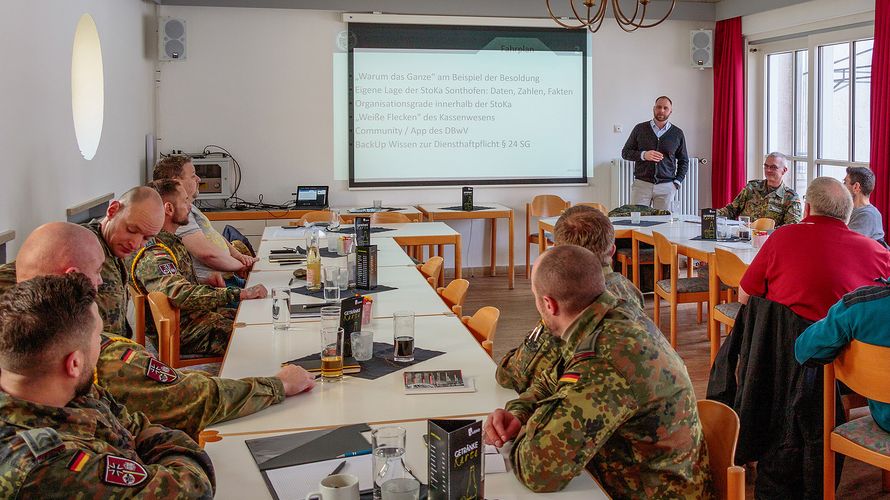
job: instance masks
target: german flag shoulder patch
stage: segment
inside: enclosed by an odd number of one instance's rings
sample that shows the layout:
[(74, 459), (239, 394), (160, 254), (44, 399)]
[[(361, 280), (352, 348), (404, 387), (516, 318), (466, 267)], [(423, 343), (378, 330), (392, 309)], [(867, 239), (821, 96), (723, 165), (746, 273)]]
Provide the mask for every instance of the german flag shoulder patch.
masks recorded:
[(132, 349), (128, 348), (123, 354), (120, 359), (125, 363), (130, 363), (133, 359), (135, 357), (136, 353), (137, 352)]
[(91, 457), (88, 453), (82, 451), (78, 451), (72, 458), (69, 462), (67, 468), (72, 471), (76, 472), (80, 472)]
[(567, 372), (560, 377), (558, 381), (560, 383), (570, 383), (572, 384), (577, 383), (580, 378), (580, 374), (572, 372)]

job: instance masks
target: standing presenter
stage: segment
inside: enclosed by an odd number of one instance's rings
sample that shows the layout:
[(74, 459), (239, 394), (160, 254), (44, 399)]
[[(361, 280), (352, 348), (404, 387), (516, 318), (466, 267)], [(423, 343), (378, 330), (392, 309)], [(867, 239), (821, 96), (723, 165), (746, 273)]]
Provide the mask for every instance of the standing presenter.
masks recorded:
[(648, 206), (662, 210), (671, 210), (671, 204), (687, 173), (689, 163), (683, 131), (668, 121), (672, 111), (672, 100), (665, 95), (656, 99), (653, 109), (653, 119), (636, 125), (633, 129), (622, 151), (622, 157), (627, 160), (636, 162), (630, 203)]

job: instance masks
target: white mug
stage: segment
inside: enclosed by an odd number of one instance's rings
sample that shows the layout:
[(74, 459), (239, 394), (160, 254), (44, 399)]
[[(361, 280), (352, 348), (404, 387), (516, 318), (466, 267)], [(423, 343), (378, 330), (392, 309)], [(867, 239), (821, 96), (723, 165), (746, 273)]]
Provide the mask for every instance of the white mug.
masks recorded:
[(318, 498), (322, 500), (359, 500), (359, 480), (356, 476), (349, 474), (338, 474), (325, 477), (319, 484), (319, 491), (309, 493), (305, 499)]

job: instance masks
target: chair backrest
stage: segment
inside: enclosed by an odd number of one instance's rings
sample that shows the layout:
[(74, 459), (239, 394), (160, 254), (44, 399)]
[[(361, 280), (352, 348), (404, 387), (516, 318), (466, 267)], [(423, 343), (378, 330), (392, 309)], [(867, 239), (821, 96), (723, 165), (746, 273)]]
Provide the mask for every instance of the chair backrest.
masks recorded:
[(834, 362), (835, 377), (855, 392), (869, 399), (886, 403), (890, 403), (890, 365), (887, 361), (890, 357), (890, 347), (885, 347), (869, 344), (853, 339), (848, 346), (844, 347)]
[[(490, 306), (481, 307), (473, 316), (463, 316), (462, 321), (473, 336), (491, 356), (491, 349), (493, 340), (495, 335), (500, 312), (496, 307)], [(488, 347), (484, 344), (488, 341)]]
[(665, 236), (658, 232), (653, 232), (656, 262), (657, 264), (672, 265), (676, 258), (677, 254), (677, 246), (669, 241)]
[(378, 212), (371, 215), (371, 223), (381, 224), (390, 223), (407, 223), (416, 222), (404, 214), (397, 212)]
[(445, 287), (441, 287), (437, 288), (437, 292), (447, 305), (451, 306), (458, 305), (463, 305), (469, 285), (469, 281), (465, 279), (454, 279)]
[(570, 203), (564, 200), (560, 197), (556, 195), (537, 195), (527, 207), (527, 215), (537, 217), (547, 217), (560, 215), (564, 210), (570, 206)]
[(697, 404), (704, 437), (708, 450), (708, 454), (714, 482), (714, 488), (717, 498), (727, 498), (728, 484), (727, 469), (733, 466), (740, 425), (738, 416), (730, 407), (720, 402), (709, 400), (699, 400)]
[(776, 224), (775, 220), (767, 217), (759, 218), (752, 222), (751, 227), (753, 230), (766, 231), (774, 229)]
[(129, 283), (127, 286), (134, 308), (133, 340), (141, 345), (145, 346), (145, 316), (146, 318), (145, 304), (146, 296)]
[(608, 216), (608, 212), (609, 212), (608, 208), (604, 205), (600, 203), (594, 202), (581, 202), (574, 205), (588, 206), (595, 209)]
[(422, 275), (427, 278), (434, 278), (438, 279), (440, 273), (444, 264), (444, 259), (440, 256), (432, 256), (423, 264), (416, 265), (418, 268)]
[(325, 210), (317, 210), (305, 213), (301, 218), (306, 222), (310, 223), (319, 222), (330, 222), (332, 217), (332, 212)]
[(715, 269), (711, 272), (715, 272), (720, 280), (728, 286), (735, 288), (739, 287), (740, 281), (748, 266), (735, 254), (727, 250), (717, 247), (715, 250)]
[(170, 366), (177, 367), (180, 357), (180, 311), (170, 303), (169, 298), (161, 292), (150, 292), (147, 297), (158, 334), (158, 349), (160, 361)]

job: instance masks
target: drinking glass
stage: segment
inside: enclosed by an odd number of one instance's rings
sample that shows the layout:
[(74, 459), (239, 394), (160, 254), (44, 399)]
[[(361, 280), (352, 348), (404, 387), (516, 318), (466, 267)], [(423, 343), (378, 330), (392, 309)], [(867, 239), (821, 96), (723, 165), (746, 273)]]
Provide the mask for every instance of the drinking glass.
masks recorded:
[(412, 477), (403, 461), (405, 453), (406, 432), (405, 428), (389, 426), (375, 429), (371, 433), (373, 460), (374, 491), (372, 496), (376, 500), (382, 500), (381, 486), (386, 482), (393, 479)]
[(289, 303), (290, 295), (290, 291), (288, 287), (274, 287), (272, 290), (272, 309), (273, 329), (278, 330), (286, 329), (289, 327), (290, 317)]
[(341, 380), (343, 376), (343, 358), (344, 332), (343, 328), (321, 328), (321, 348), (320, 352), (322, 381), (327, 382), (336, 382)]
[(631, 223), (634, 224), (639, 224), (641, 219), (641, 212), (631, 212)]
[(397, 311), (393, 313), (394, 331), (394, 361), (399, 362), (414, 362), (414, 339), (415, 315), (413, 311)]
[(333, 253), (338, 253), (339, 241), (338, 234), (333, 232), (329, 230), (326, 234), (326, 238), (327, 248), (328, 252)]
[(379, 211), (381, 208), (382, 210), (382, 200), (373, 200), (373, 208), (377, 211)]
[(351, 333), (352, 351), (353, 358), (357, 361), (369, 361), (373, 356), (373, 337), (374, 333), (372, 331), (363, 330)]
[(340, 225), (340, 209), (330, 209), (331, 214), (331, 218), (329, 226), (330, 229), (338, 229)]
[(751, 221), (749, 216), (739, 216), (738, 218), (740, 225), (739, 238), (744, 241), (751, 241), (751, 229), (750, 227)]
[(678, 221), (680, 220), (680, 200), (675, 196), (672, 200), (670, 204), (670, 218), (671, 222)]
[(340, 268), (336, 266), (325, 266), (324, 269), (323, 283), (324, 287), (323, 295), (325, 302), (334, 302), (340, 300), (340, 289), (339, 282)]
[(716, 232), (717, 240), (725, 241), (730, 239), (730, 229), (726, 217), (718, 216), (716, 219)]
[(340, 327), (340, 305), (336, 306), (325, 306), (320, 309), (321, 319), (321, 328), (324, 329)]

